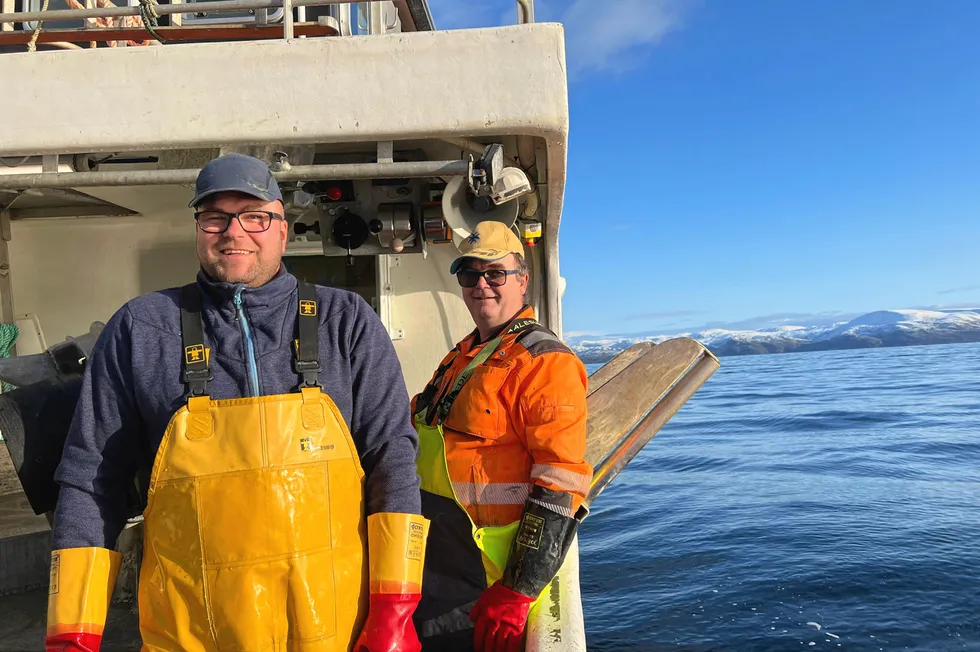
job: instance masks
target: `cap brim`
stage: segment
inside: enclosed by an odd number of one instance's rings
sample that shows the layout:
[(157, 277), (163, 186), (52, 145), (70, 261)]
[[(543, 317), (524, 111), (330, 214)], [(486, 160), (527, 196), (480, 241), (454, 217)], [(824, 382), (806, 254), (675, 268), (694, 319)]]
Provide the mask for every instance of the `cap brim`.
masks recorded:
[(205, 192), (196, 195), (188, 205), (191, 209), (205, 199), (216, 194), (224, 192), (235, 192), (251, 196), (267, 202), (278, 201), (282, 201), (281, 198), (270, 193), (264, 193), (253, 188), (233, 187), (225, 187), (227, 188), (210, 189)]
[(504, 251), (497, 249), (474, 249), (466, 254), (455, 259), (451, 265), (450, 274), (455, 275), (458, 271), (462, 263), (465, 259), (472, 258), (488, 261), (494, 261), (502, 259), (511, 253), (510, 251)]

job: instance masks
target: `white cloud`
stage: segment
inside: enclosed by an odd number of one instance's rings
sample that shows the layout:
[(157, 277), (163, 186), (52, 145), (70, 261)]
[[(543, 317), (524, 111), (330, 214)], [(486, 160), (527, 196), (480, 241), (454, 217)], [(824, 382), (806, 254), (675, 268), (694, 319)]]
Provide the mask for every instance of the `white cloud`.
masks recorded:
[(947, 289), (941, 290), (937, 293), (943, 295), (946, 294), (954, 294), (959, 293), (972, 292), (980, 289), (980, 285), (973, 284), (975, 285), (970, 285)]
[[(566, 54), (570, 75), (574, 79), (592, 73), (625, 71), (637, 66), (666, 35), (683, 27), (691, 13), (702, 0), (560, 0), (536, 0), (535, 5), (535, 19), (539, 22), (560, 22), (565, 26)], [(454, 29), (497, 26), (517, 23), (516, 0), (486, 0), (474, 3), (462, 0), (430, 0), (429, 4), (437, 29)]]
[(668, 34), (681, 28), (696, 4), (696, 0), (608, 0), (602, 3), (591, 0), (575, 0), (559, 19), (566, 27), (566, 52), (570, 72), (574, 74), (607, 71), (620, 72), (632, 68)]

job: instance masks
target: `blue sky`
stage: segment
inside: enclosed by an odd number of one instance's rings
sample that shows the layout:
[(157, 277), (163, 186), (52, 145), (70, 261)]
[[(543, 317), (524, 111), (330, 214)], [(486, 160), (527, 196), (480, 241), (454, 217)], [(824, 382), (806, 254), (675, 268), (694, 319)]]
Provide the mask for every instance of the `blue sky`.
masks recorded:
[[(960, 0), (895, 2), (888, 0), (786, 2), (782, 0), (536, 0), (536, 19), (565, 23), (571, 120), (568, 183), (560, 238), (562, 273), (569, 281), (564, 300), (564, 332), (670, 332), (712, 323), (732, 323), (772, 314), (858, 313), (891, 308), (980, 305), (980, 30), (980, 1)], [(489, 26), (516, 22), (514, 0), (429, 0), (437, 28)]]

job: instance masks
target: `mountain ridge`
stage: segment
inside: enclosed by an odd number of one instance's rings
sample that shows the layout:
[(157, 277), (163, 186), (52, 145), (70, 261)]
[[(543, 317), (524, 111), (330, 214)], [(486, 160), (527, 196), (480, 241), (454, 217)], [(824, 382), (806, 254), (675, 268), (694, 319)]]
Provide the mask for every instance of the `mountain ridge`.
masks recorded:
[(757, 329), (736, 330), (713, 328), (667, 334), (650, 333), (606, 336), (579, 335), (568, 338), (569, 345), (585, 363), (604, 363), (634, 343), (644, 341), (660, 342), (677, 337), (688, 337), (697, 340), (718, 356), (765, 354), (825, 350), (835, 350), (973, 342), (980, 342), (980, 309), (896, 309), (872, 311), (836, 321), (820, 316), (809, 324), (783, 324)]

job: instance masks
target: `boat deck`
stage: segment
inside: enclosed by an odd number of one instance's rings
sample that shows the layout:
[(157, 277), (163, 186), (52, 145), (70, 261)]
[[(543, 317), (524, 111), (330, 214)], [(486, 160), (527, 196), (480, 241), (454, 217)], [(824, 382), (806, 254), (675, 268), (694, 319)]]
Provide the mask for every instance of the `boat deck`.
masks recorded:
[[(4, 445), (0, 444), (0, 652), (43, 651), (46, 625), (48, 572), (50, 561), (50, 527), (45, 516), (35, 515), (22, 491), (13, 466)], [(115, 652), (138, 651), (141, 645), (135, 603), (117, 601), (111, 605), (102, 650)]]
[[(0, 596), (46, 585), (50, 556), (50, 527), (45, 516), (35, 515), (22, 491), (16, 472), (4, 445), (0, 444)], [(0, 631), (0, 646), (8, 644), (6, 638)]]
[[(43, 587), (19, 594), (0, 597), (0, 652), (44, 651), (44, 640), (46, 625), (47, 597), (47, 587)], [(131, 608), (131, 603), (111, 604), (101, 650), (108, 652), (135, 652), (140, 649), (141, 643), (138, 626), (138, 616)]]

